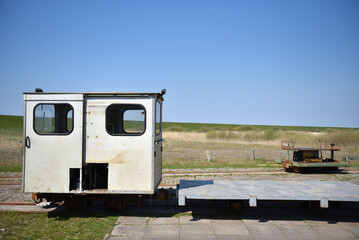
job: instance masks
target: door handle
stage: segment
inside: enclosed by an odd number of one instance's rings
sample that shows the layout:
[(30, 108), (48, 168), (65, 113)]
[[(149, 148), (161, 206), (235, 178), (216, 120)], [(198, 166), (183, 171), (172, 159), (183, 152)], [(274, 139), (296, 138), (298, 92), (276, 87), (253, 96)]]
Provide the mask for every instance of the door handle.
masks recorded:
[(156, 145), (161, 143), (165, 141), (164, 139), (159, 139), (161, 140), (155, 141), (155, 143)]
[(30, 148), (31, 144), (30, 138), (27, 136), (25, 139), (25, 146), (28, 148)]

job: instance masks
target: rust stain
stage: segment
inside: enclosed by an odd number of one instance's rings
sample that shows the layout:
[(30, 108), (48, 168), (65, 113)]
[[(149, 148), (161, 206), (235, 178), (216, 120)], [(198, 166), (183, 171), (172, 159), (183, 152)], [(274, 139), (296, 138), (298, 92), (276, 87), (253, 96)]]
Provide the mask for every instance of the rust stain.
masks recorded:
[(42, 178), (35, 176), (31, 176), (31, 180), (35, 182), (42, 182), (43, 181)]
[(94, 160), (87, 158), (86, 161), (86, 163), (107, 163), (110, 161), (102, 159), (98, 160), (99, 159), (95, 160)]
[(122, 151), (124, 152), (119, 153), (113, 158), (109, 160), (109, 163), (123, 163), (127, 162), (125, 160), (125, 155), (127, 151)]

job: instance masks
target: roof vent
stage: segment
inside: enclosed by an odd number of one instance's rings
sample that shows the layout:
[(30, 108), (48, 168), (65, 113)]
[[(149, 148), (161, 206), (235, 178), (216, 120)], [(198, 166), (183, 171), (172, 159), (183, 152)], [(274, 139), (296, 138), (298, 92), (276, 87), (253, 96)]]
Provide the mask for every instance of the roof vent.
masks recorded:
[(36, 88), (35, 91), (35, 92), (39, 93), (44, 91), (40, 88)]

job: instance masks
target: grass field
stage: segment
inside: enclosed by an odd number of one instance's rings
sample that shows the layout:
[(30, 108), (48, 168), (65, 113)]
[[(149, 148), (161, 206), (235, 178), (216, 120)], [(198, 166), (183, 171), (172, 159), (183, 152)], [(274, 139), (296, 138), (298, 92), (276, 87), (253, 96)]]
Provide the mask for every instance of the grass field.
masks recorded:
[[(164, 168), (193, 168), (216, 167), (260, 167), (281, 168), (281, 166), (275, 164), (275, 160), (286, 159), (286, 151), (281, 150), (280, 145), (281, 139), (277, 138), (270, 140), (257, 139), (249, 141), (241, 138), (227, 138), (223, 137), (215, 138), (208, 138), (208, 133), (188, 132), (163, 132), (163, 138), (167, 140), (164, 142), (163, 161)], [(347, 151), (347, 156), (359, 156), (359, 148), (351, 145), (348, 147), (343, 147), (342, 150), (335, 154), (336, 159), (342, 159)], [(301, 132), (303, 140), (309, 135), (310, 140), (312, 132)], [(357, 161), (352, 161), (352, 166), (357, 167)], [(313, 141), (315, 146), (319, 147), (319, 142)], [(323, 157), (329, 157), (330, 153), (326, 152)], [(207, 158), (208, 152), (210, 156), (210, 162)], [(326, 132), (321, 134), (325, 136)]]
[[(341, 159), (346, 151), (349, 156), (359, 156), (359, 129), (334, 128), (296, 127), (213, 124), (181, 123), (164, 123), (163, 125), (163, 137), (165, 141), (163, 145), (163, 167), (171, 169), (186, 168), (225, 168), (229, 167), (272, 168), (282, 169), (273, 160), (285, 158), (286, 152), (280, 149), (280, 140), (293, 140), (301, 146), (318, 146), (320, 140), (338, 140), (344, 143), (343, 150), (335, 155)], [(85, 212), (78, 213), (34, 213), (0, 212), (0, 224), (1, 228), (0, 239), (102, 239), (104, 235), (112, 230), (118, 217), (110, 214), (93, 214)], [(22, 142), (22, 117), (0, 116), (0, 172), (20, 172), (22, 168)], [(359, 164), (353, 162), (352, 167), (359, 168)], [(210, 161), (207, 160), (210, 155)]]
[(179, 131), (177, 132), (185, 131), (189, 131), (204, 132), (220, 130), (229, 131), (243, 131), (254, 130), (263, 131), (271, 129), (275, 130), (290, 131), (300, 131), (317, 132), (321, 132), (329, 130), (350, 130), (353, 128), (342, 128), (320, 127), (294, 126), (281, 126), (259, 125), (250, 125), (228, 124), (222, 124), (200, 123), (189, 123), (167, 122), (163, 122), (163, 131)]
[(17, 132), (22, 134), (23, 124), (23, 117), (21, 116), (16, 116), (0, 115), (0, 130), (9, 130)]
[[(285, 158), (285, 151), (280, 150), (280, 144), (281, 140), (295, 140), (296, 146), (309, 147), (319, 147), (319, 140), (335, 140), (340, 141), (342, 148), (341, 152), (336, 153), (336, 159), (342, 159), (347, 151), (348, 156), (359, 156), (359, 129), (347, 128), (309, 127), (285, 126), (270, 126), (248, 125), (191, 123), (183, 123), (163, 122), (163, 138), (167, 140), (164, 142), (163, 163), (163, 168), (193, 168), (216, 167), (279, 167), (274, 160)], [(22, 116), (0, 116), (0, 171), (15, 172), (20, 172), (22, 167), (22, 142)], [(353, 161), (353, 166), (358, 165)], [(211, 161), (208, 161), (208, 153)], [(253, 154), (255, 158), (253, 161)]]
[(85, 212), (78, 213), (75, 212), (71, 213), (67, 212), (59, 213), (32, 213), (10, 212), (0, 212), (0, 225), (2, 230), (0, 233), (0, 239), (45, 239), (56, 239), (60, 240), (65, 239), (103, 239), (104, 235), (111, 232), (119, 215), (116, 214), (112, 216), (108, 214), (93, 214)]
[(20, 172), (22, 168), (22, 142), (21, 144), (22, 138), (22, 129), (20, 130), (16, 129), (12, 129), (0, 128), (0, 171), (7, 172)]

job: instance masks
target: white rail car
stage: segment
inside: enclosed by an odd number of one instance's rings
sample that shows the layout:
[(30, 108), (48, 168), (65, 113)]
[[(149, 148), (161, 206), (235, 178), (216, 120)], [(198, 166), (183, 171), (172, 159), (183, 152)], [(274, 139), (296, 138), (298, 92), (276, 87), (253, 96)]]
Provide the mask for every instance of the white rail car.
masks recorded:
[(23, 179), (22, 186), (24, 192), (35, 193), (39, 196), (56, 200), (69, 200), (80, 194), (104, 194), (108, 195), (153, 194), (161, 181), (162, 175), (162, 142), (161, 115), (164, 90), (160, 93), (49, 93), (37, 88), (37, 91), (24, 93), (25, 108), (24, 121), (24, 139)]

